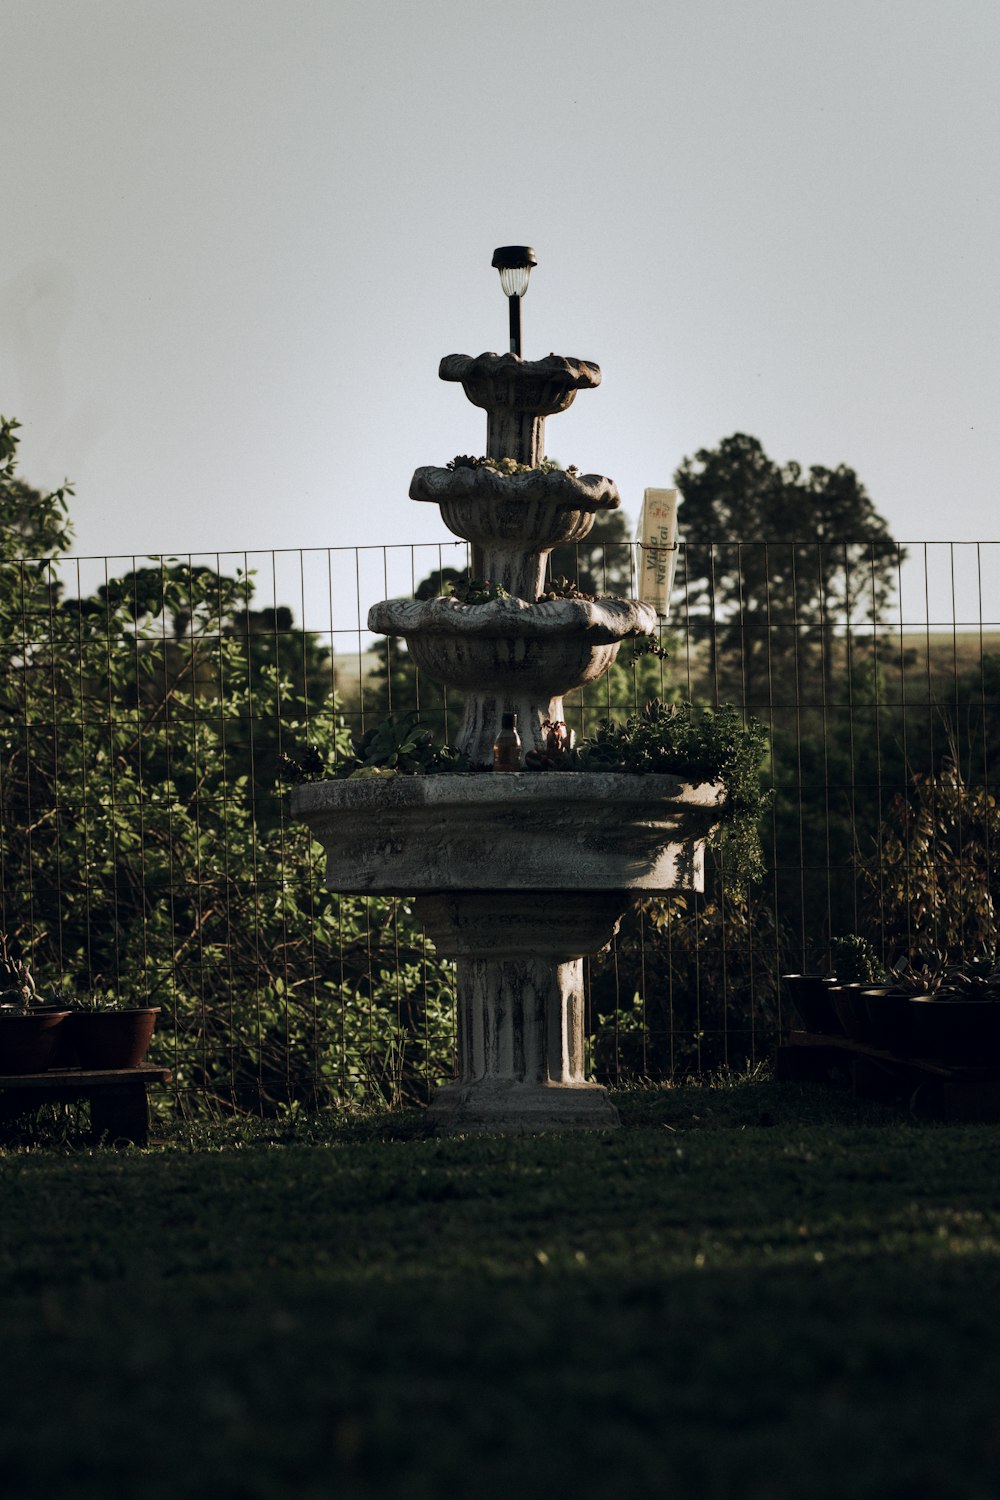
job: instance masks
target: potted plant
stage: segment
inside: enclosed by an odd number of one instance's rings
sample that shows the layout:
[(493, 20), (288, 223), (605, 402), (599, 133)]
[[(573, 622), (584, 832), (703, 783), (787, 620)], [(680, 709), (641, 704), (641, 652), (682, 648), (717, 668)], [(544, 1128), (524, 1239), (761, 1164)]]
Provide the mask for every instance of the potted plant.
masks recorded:
[(828, 974), (785, 974), (782, 980), (806, 1031), (820, 1035), (849, 1036), (857, 1040), (865, 1039), (867, 1017), (857, 998), (863, 988), (878, 981), (883, 975), (881, 963), (872, 945), (862, 937), (852, 934), (845, 937), (831, 939), (830, 948), (832, 973)]
[(47, 1070), (52, 1062), (60, 1028), (70, 1012), (42, 999), (39, 994), (27, 962), (13, 955), (7, 934), (0, 932), (0, 1074), (21, 1076)]
[(883, 1040), (882, 1032), (869, 1011), (869, 998), (878, 994), (885, 977), (885, 971), (880, 958), (870, 942), (858, 933), (831, 939), (830, 952), (835, 981), (830, 987), (830, 998), (845, 1033), (851, 1039), (868, 1045), (879, 1045)]
[(940, 1060), (989, 1067), (1000, 1064), (1000, 971), (994, 955), (985, 955), (959, 964), (943, 964), (935, 977), (938, 982), (911, 996), (909, 1003), (916, 1047), (921, 1054)]
[(867, 987), (862, 991), (874, 1044), (899, 1056), (907, 1056), (918, 1049), (911, 1007), (911, 1000), (932, 995), (939, 988), (944, 970), (944, 961), (937, 953), (901, 957), (888, 968), (883, 985)]
[(67, 1059), (72, 1065), (88, 1071), (106, 1071), (134, 1068), (141, 1065), (149, 1047), (160, 1011), (160, 1007), (119, 1005), (107, 996), (85, 995), (76, 999), (66, 1027)]
[(804, 1030), (809, 1033), (824, 1036), (845, 1036), (844, 1028), (833, 1004), (832, 989), (835, 983), (828, 975), (817, 973), (791, 973), (782, 975), (781, 979)]

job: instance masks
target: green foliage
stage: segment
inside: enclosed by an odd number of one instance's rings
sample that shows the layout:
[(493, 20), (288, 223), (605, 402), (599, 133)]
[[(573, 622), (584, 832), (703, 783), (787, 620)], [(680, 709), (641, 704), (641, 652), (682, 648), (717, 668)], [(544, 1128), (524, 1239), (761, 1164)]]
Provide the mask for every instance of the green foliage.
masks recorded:
[(1000, 807), (985, 787), (968, 787), (955, 763), (946, 762), (939, 772), (914, 775), (907, 793), (896, 796), (881, 827), (860, 848), (856, 865), (866, 893), (866, 910), (873, 928), (881, 932), (887, 953), (913, 956), (936, 952), (949, 962), (961, 962), (967, 955), (994, 951), (999, 941), (995, 892), (1000, 886)]
[[(289, 611), (253, 609), (253, 578), (170, 561), (136, 569), (80, 599), (65, 597), (57, 563), (70, 539), (63, 492), (36, 501), (13, 474), (16, 437), (9, 422), (2, 430), (0, 489), (0, 922), (40, 980), (69, 1000), (84, 992), (162, 1006), (155, 1056), (172, 1067), (179, 1091), (229, 1107), (273, 1111), (298, 1102), (415, 1097), (451, 1069), (452, 968), (434, 957), (407, 902), (336, 896), (323, 889), (323, 856), (303, 826), (289, 822), (273, 781), (284, 745), (308, 741), (324, 767), (352, 758), (352, 747), (330, 694), (327, 658), (317, 640), (294, 629)], [(15, 555), (27, 538), (35, 550), (29, 561)]]
[(689, 703), (668, 706), (655, 699), (623, 723), (606, 719), (592, 741), (585, 741), (566, 757), (567, 769), (677, 775), (692, 782), (721, 782), (727, 792), (721, 818), (711, 837), (711, 844), (723, 857), (728, 877), (735, 886), (763, 877), (764, 865), (758, 824), (770, 801), (760, 785), (760, 767), (768, 746), (766, 731), (755, 719), (745, 723), (736, 708), (699, 709)]
[(504, 587), (489, 580), (459, 576), (450, 581), (449, 595), (465, 605), (476, 606), (511, 597), (509, 593)]
[(431, 730), (420, 727), (419, 716), (415, 711), (400, 716), (390, 715), (374, 727), (353, 739), (354, 754), (340, 760), (333, 773), (338, 777), (359, 777), (369, 775), (393, 775), (443, 774), (470, 770), (467, 758), (452, 747), (436, 745)]
[(742, 1067), (769, 1055), (777, 1034), (777, 998), (781, 965), (779, 936), (770, 904), (758, 892), (726, 890), (719, 868), (710, 866), (705, 891), (645, 899), (626, 913), (612, 948), (590, 960), (591, 1010), (595, 1017), (594, 1056), (600, 1076), (617, 1081), (629, 1078), (667, 1078), (705, 1073), (722, 1066)]
[(844, 984), (860, 982), (873, 984), (882, 983), (885, 977), (885, 968), (873, 945), (864, 937), (857, 934), (850, 934), (843, 937), (833, 938), (830, 944), (830, 962), (833, 975)]

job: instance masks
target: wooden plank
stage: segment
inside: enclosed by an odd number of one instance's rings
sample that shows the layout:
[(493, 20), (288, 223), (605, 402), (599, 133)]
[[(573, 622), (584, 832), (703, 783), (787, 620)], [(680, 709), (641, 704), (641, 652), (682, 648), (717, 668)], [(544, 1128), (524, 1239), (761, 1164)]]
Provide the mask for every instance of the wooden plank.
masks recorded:
[(167, 1083), (173, 1078), (170, 1069), (143, 1065), (133, 1069), (104, 1070), (54, 1069), (40, 1073), (19, 1075), (0, 1075), (0, 1090), (43, 1088), (61, 1091), (88, 1086), (115, 1087), (137, 1081)]
[(130, 1142), (140, 1146), (148, 1145), (149, 1133), (148, 1084), (169, 1083), (172, 1076), (169, 1069), (143, 1065), (133, 1069), (99, 1070), (61, 1069), (30, 1075), (0, 1075), (0, 1118), (10, 1118), (57, 1099), (84, 1098), (89, 1100), (92, 1138), (96, 1141)]

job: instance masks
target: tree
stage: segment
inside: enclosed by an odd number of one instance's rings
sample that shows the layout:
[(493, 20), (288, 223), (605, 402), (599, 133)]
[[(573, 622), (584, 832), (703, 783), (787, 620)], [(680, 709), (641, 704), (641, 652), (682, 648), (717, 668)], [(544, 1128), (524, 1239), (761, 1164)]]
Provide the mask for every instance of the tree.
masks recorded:
[(555, 547), (550, 555), (547, 572), (553, 578), (567, 578), (585, 592), (630, 597), (634, 591), (635, 580), (628, 520), (621, 510), (600, 509), (595, 512), (593, 528), (582, 542)]
[(678, 572), (678, 621), (687, 620), (692, 637), (707, 644), (708, 691), (717, 701), (721, 694), (757, 708), (779, 684), (783, 691), (823, 671), (825, 683), (832, 683), (837, 661), (837, 627), (847, 620), (876, 619), (891, 599), (903, 554), (852, 468), (812, 466), (806, 474), (798, 463), (775, 464), (756, 438), (738, 432), (712, 449), (703, 449), (683, 461), (674, 478), (682, 497), (679, 525), (683, 545)]

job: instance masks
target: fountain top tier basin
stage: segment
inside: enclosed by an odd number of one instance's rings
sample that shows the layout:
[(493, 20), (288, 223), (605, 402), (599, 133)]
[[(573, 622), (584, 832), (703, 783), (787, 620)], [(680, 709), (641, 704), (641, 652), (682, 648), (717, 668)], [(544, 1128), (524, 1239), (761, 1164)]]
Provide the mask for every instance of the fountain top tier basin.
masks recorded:
[(516, 405), (519, 410), (546, 416), (567, 408), (574, 398), (577, 389), (593, 389), (601, 383), (600, 367), (589, 361), (551, 353), (543, 359), (529, 361), (511, 353), (486, 352), (476, 356), (454, 354), (443, 357), (438, 368), (441, 380), (461, 382), (471, 403), (487, 409), (496, 404)]
[(444, 357), (439, 366), (440, 379), (461, 383), (469, 402), (487, 411), (487, 454), (495, 459), (509, 457), (533, 467), (539, 465), (544, 453), (544, 417), (568, 409), (578, 389), (592, 389), (601, 383), (601, 369), (591, 362), (552, 354), (541, 360), (526, 361), (516, 354), (484, 353), (478, 356), (455, 354)]
[(670, 775), (637, 776), (604, 771), (359, 777), (301, 785), (291, 791), (291, 815), (307, 824), (327, 853), (327, 887), (344, 893), (417, 895), (456, 891), (664, 891), (702, 888), (704, 839), (718, 818), (726, 793), (719, 783), (688, 784)]

